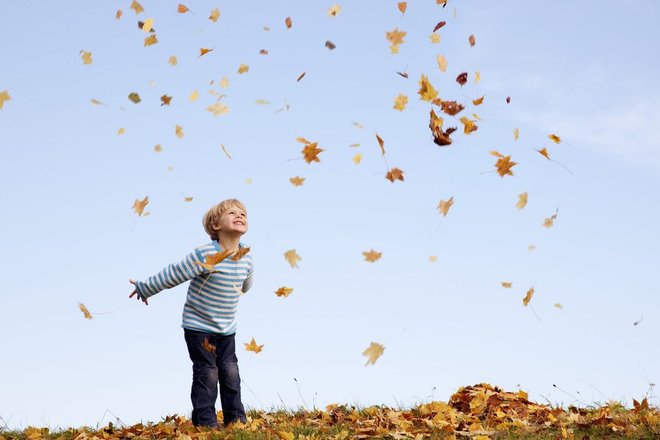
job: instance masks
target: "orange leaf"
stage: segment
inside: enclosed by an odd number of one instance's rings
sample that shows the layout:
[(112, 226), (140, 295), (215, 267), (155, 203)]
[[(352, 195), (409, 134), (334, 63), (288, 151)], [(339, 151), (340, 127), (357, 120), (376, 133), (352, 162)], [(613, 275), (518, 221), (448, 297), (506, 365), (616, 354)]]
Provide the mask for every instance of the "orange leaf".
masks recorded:
[(403, 39), (406, 35), (408, 33), (404, 31), (400, 31), (396, 28), (390, 32), (386, 32), (386, 36), (387, 40), (391, 43), (390, 49), (392, 53), (398, 53), (400, 45), (404, 43)]
[(90, 320), (93, 319), (92, 315), (83, 303), (79, 303), (79, 308), (82, 313), (83, 313), (84, 317), (85, 318)]
[(248, 253), (250, 252), (250, 247), (240, 247), (234, 254), (233, 252), (232, 260), (234, 261), (238, 261), (244, 256)]
[(476, 105), (481, 105), (483, 102), (485, 95), (480, 98), (472, 100), (473, 104), (473, 105), (478, 106)]
[(82, 51), (80, 52), (83, 63), (83, 64), (87, 65), (92, 64), (92, 53), (90, 52)]
[(275, 294), (279, 297), (287, 297), (292, 293), (294, 289), (285, 286), (278, 288), (275, 292)]
[(379, 252), (374, 251), (376, 250), (371, 249), (370, 251), (366, 252), (362, 252), (365, 258), (365, 261), (372, 262), (372, 263), (380, 259), (383, 253)]
[(210, 52), (214, 50), (214, 48), (200, 48), (200, 57), (205, 55)]
[(501, 282), (501, 285), (505, 288), (511, 288), (512, 286), (512, 282)]
[(403, 171), (398, 168), (392, 168), (391, 170), (387, 172), (386, 177), (386, 179), (390, 180), (393, 183), (395, 179), (396, 180), (404, 181), (403, 172)]
[(304, 156), (305, 161), (309, 164), (312, 162), (320, 162), (320, 160), (317, 156), (325, 150), (320, 148), (317, 148), (318, 142), (309, 143), (303, 148), (302, 152)]
[(370, 364), (374, 365), (377, 360), (384, 352), (385, 347), (383, 345), (373, 342), (371, 342), (369, 347), (363, 351), (363, 355), (369, 357), (365, 365), (366, 366)]
[(298, 261), (301, 261), (301, 257), (296, 253), (295, 249), (291, 249), (293, 250), (286, 251), (284, 254), (285, 259), (288, 261), (292, 268), (297, 268), (298, 266)]
[(475, 121), (470, 119), (466, 117), (460, 117), (460, 122), (464, 124), (464, 134), (469, 134), (473, 132), (478, 130), (478, 126), (475, 123)]
[(204, 349), (212, 353), (215, 353), (217, 347), (209, 342), (208, 338), (204, 338), (202, 345)]
[(443, 124), (443, 120), (436, 115), (433, 109), (431, 109), (430, 114), (430, 121), (429, 126), (432, 132), (434, 139), (434, 143), (440, 146), (446, 146), (451, 144), (453, 142), (449, 136), (457, 129), (454, 127), (450, 127), (444, 131), (442, 130)]
[(469, 38), (469, 43), (471, 47), (472, 45), (472, 48), (475, 44), (475, 39), (474, 35), (470, 35)]
[(217, 7), (210, 12), (209, 20), (210, 20), (215, 23), (219, 19), (220, 15), (220, 11)]
[(405, 13), (407, 9), (407, 2), (398, 2), (397, 5), (398, 8), (402, 14), (406, 14)]
[(297, 176), (289, 179), (292, 185), (297, 186), (302, 186), (305, 180), (306, 179), (298, 176)]
[(158, 42), (157, 38), (155, 34), (152, 34), (145, 38), (144, 43), (144, 47), (151, 46), (157, 44)]
[(549, 229), (550, 228), (553, 226), (554, 226), (554, 221), (557, 217), (558, 213), (558, 208), (555, 213), (550, 217), (549, 218), (545, 218), (544, 221), (543, 226)]
[(123, 14), (123, 11), (120, 9), (119, 8), (116, 12), (116, 17), (115, 15), (116, 20), (120, 20)]
[(499, 157), (495, 165), (497, 169), (498, 174), (502, 177), (506, 175), (513, 175), (511, 168), (518, 164), (510, 160), (511, 156), (505, 156)]
[(131, 5), (130, 8), (134, 10), (136, 14), (137, 15), (138, 15), (145, 10), (144, 9), (140, 3), (139, 3), (135, 0), (133, 0)]
[(290, 17), (287, 17), (285, 20), (285, 24), (288, 30), (289, 29), (292, 27), (292, 21)]
[(440, 99), (435, 99), (432, 103), (440, 106), (443, 112), (451, 116), (453, 116), (460, 112), (464, 109), (464, 105), (459, 103), (456, 101), (444, 101)]
[(539, 150), (535, 150), (545, 157), (546, 157), (546, 159), (550, 160), (550, 158), (546, 148), (544, 147), (543, 149)]
[(451, 199), (445, 200), (441, 200), (438, 206), (438, 209), (442, 215), (446, 217), (447, 214), (450, 208), (453, 204), (453, 196), (449, 198)]
[(558, 144), (561, 142), (561, 138), (558, 136), (554, 134), (549, 134), (548, 137), (549, 138), (555, 143)]
[(376, 133), (377, 134), (375, 134), (381, 150), (383, 156), (384, 154), (385, 156), (384, 142), (382, 138)]
[(526, 295), (523, 300), (524, 307), (525, 305), (526, 307), (529, 303), (534, 293), (534, 288), (532, 287), (527, 291)]
[(167, 95), (163, 95), (160, 97), (161, 101), (161, 106), (166, 105), (168, 105), (169, 106), (172, 99), (172, 97)]
[(182, 14), (188, 12), (189, 10), (189, 8), (183, 4), (179, 4), (177, 8), (177, 12)]
[(437, 23), (433, 30), (433, 32), (435, 32), (439, 29), (446, 25), (446, 23), (445, 21), (441, 21)]
[(245, 346), (247, 351), (251, 351), (257, 353), (261, 352), (264, 345), (257, 345), (257, 344), (254, 338), (253, 337), (250, 343), (244, 343)]
[(330, 41), (328, 39), (325, 43), (325, 47), (329, 49), (330, 50), (334, 50), (336, 47), (336, 45)]
[(204, 263), (196, 263), (211, 271), (213, 270), (215, 265), (216, 265), (225, 259), (232, 254), (232, 249), (228, 249), (221, 252), (217, 252), (211, 255), (206, 255)]
[(149, 202), (149, 197), (147, 196), (142, 200), (136, 199), (132, 207), (138, 216), (142, 216), (144, 210), (146, 206)]

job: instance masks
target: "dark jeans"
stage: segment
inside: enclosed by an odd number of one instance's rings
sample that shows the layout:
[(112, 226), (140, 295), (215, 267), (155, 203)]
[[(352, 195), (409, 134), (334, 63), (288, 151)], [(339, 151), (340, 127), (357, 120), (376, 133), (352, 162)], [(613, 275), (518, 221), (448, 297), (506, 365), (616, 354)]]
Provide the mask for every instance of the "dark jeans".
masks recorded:
[(235, 334), (225, 336), (217, 334), (184, 329), (184, 336), (193, 365), (193, 377), (191, 393), (191, 398), (193, 407), (192, 416), (192, 425), (214, 427), (218, 426), (215, 404), (217, 398), (219, 382), (221, 403), (225, 426), (238, 420), (246, 423), (245, 411), (241, 401), (240, 380), (238, 365), (238, 360), (235, 353)]

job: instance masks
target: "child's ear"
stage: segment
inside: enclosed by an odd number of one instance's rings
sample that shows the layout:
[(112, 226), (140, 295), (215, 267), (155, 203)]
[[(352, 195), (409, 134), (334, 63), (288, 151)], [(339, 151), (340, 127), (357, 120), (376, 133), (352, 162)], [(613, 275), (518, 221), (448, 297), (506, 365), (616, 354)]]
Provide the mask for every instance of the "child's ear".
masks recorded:
[(212, 224), (212, 229), (215, 231), (219, 231), (221, 230), (221, 226), (218, 224)]

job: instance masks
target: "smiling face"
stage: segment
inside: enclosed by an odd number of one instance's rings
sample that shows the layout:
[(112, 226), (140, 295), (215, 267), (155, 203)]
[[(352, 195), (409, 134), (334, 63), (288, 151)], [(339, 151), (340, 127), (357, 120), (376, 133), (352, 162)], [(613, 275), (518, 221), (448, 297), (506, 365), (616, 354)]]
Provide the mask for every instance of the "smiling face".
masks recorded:
[(222, 215), (219, 222), (219, 233), (228, 233), (233, 234), (237, 233), (242, 235), (247, 232), (248, 226), (247, 213), (241, 208), (235, 205), (228, 208)]

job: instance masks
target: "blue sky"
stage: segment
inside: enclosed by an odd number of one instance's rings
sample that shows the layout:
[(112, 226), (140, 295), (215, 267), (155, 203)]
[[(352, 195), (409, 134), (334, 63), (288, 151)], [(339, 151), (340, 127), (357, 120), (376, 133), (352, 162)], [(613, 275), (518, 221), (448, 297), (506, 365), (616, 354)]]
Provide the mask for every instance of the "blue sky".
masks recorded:
[[(0, 90), (11, 96), (0, 111), (0, 187), (3, 284), (0, 295), (4, 317), (0, 325), (3, 365), (0, 377), (0, 426), (72, 426), (159, 420), (169, 413), (189, 414), (190, 365), (179, 321), (187, 284), (157, 295), (147, 307), (128, 299), (128, 278), (144, 279), (207, 241), (200, 221), (207, 208), (226, 198), (238, 197), (247, 205), (251, 227), (243, 241), (251, 246), (255, 267), (255, 285), (241, 300), (237, 338), (245, 404), (252, 408), (324, 406), (330, 403), (409, 405), (432, 399), (445, 400), (460, 386), (486, 382), (508, 389), (525, 389), (534, 401), (585, 405), (612, 399), (627, 402), (645, 395), (656, 405), (660, 358), (654, 347), (660, 327), (657, 189), (660, 179), (659, 93), (653, 82), (660, 73), (657, 57), (659, 5), (653, 1), (517, 2), (450, 1), (445, 9), (430, 0), (411, 1), (403, 17), (394, 3), (344, 1), (336, 18), (326, 14), (333, 2), (185, 2), (194, 14), (176, 14), (176, 2), (143, 1), (145, 11), (137, 17), (128, 2), (10, 3), (4, 6), (0, 37)], [(428, 127), (430, 104), (419, 99), (418, 80), (425, 73), (442, 98), (467, 104), (461, 115), (478, 114), (478, 131), (466, 136), (458, 119), (445, 116), (445, 125), (459, 125), (451, 147), (436, 147)], [(499, 177), (494, 171), (491, 149), (512, 155), (514, 176)], [(297, 136), (319, 142), (321, 163), (304, 163)], [(389, 183), (375, 133), (384, 138), (387, 164), (404, 170), (405, 181)], [(152, 18), (159, 43), (146, 48), (137, 21)], [(395, 28), (408, 32), (398, 54), (391, 54), (384, 33)], [(367, 368), (362, 353), (372, 341), (385, 345), (384, 355)], [(229, 113), (215, 117), (205, 109), (218, 99), (209, 90), (224, 94)], [(131, 208), (134, 200), (149, 196), (148, 217), (137, 217)], [(282, 253), (293, 248), (303, 258), (297, 269), (290, 268)], [(402, 92), (410, 99), (403, 113), (392, 109), (394, 98)], [(438, 202), (453, 196), (455, 201), (446, 218), (438, 213)], [(252, 337), (265, 348), (258, 355), (241, 349)], [(383, 253), (379, 262), (365, 263), (362, 252), (373, 249)], [(439, 44), (430, 43), (434, 25), (445, 20)], [(529, 193), (529, 204), (521, 211), (514, 205), (523, 190)], [(295, 289), (289, 298), (277, 298), (273, 292), (284, 285)], [(534, 151), (543, 147), (571, 172)], [(95, 315), (91, 322), (77, 309), (80, 301)], [(530, 286), (536, 290), (528, 308), (521, 301)], [(93, 64), (84, 66), (79, 51), (92, 52)], [(541, 224), (558, 209), (557, 219), (550, 230)], [(222, 12), (216, 24), (206, 18), (215, 6)], [(449, 61), (445, 74), (437, 68), (439, 53)], [(467, 71), (470, 79), (462, 88), (453, 79)], [(288, 183), (294, 175), (307, 178), (300, 188)], [(159, 105), (162, 94), (173, 97), (170, 107)], [(127, 100), (132, 91), (142, 96), (139, 105)], [(175, 137), (175, 125), (183, 126), (185, 137)], [(473, 107), (471, 100), (485, 95), (484, 104)], [(250, 65), (247, 74), (236, 73), (241, 63)], [(562, 137), (558, 146), (547, 138), (551, 133)], [(351, 160), (357, 152), (364, 156), (359, 166)], [(283, 20), (290, 15), (294, 26), (287, 30)], [(230, 82), (226, 90), (218, 86), (223, 76)], [(215, 49), (199, 58), (200, 47)]]

